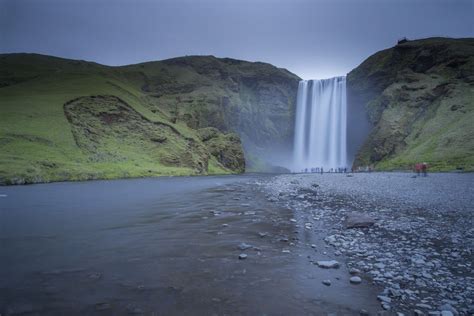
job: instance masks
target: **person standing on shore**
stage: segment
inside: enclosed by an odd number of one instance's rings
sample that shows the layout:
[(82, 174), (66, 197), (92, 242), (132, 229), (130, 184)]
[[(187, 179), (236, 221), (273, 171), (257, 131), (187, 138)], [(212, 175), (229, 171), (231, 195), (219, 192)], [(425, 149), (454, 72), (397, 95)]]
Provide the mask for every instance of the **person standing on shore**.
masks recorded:
[(420, 176), (421, 169), (421, 165), (420, 163), (416, 163), (415, 166), (415, 171), (418, 177), (419, 176)]
[(424, 178), (425, 177), (427, 176), (427, 172), (428, 166), (426, 162), (423, 162), (421, 165), (421, 170)]

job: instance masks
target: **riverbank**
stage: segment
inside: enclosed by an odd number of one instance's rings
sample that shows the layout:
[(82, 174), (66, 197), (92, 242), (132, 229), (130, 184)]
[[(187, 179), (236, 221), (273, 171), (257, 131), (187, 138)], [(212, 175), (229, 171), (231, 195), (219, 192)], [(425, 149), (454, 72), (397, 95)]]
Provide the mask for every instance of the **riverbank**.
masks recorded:
[[(358, 173), (354, 174), (329, 174), (285, 175), (279, 176), (264, 184), (269, 199), (294, 210), (295, 215), (308, 231), (316, 234), (321, 231), (314, 229), (315, 223), (326, 228), (325, 243), (334, 253), (333, 259), (344, 258), (348, 268), (361, 271), (362, 281), (384, 287), (378, 296), (382, 308), (393, 311), (409, 313), (436, 313), (449, 308), (456, 314), (467, 315), (473, 312), (474, 274), (472, 263), (474, 244), (473, 213), (474, 201), (474, 177), (473, 173), (459, 174), (430, 174), (426, 177), (414, 177), (406, 173)], [(353, 220), (362, 219), (363, 227), (348, 229), (348, 216)]]

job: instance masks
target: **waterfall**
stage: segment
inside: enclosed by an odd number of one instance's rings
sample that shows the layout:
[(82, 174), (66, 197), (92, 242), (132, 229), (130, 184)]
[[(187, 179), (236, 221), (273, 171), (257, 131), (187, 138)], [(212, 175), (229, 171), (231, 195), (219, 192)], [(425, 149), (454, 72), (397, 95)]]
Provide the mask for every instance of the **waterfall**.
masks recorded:
[(320, 80), (306, 80), (300, 81), (298, 89), (295, 128), (293, 172), (300, 172), (306, 169), (309, 171), (313, 168), (323, 168), (328, 172), (332, 167), (334, 170), (347, 167), (346, 136), (347, 115), (346, 92), (346, 76)]

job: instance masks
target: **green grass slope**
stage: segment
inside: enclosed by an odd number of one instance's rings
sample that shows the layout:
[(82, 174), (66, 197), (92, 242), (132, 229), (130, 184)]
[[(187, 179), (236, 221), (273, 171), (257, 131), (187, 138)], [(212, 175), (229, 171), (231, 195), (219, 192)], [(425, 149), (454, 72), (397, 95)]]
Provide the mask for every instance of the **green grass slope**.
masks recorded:
[(433, 170), (449, 170), (460, 169), (474, 171), (474, 39), (459, 39), (431, 38), (422, 40), (410, 41), (377, 53), (370, 57), (348, 75), (348, 93), (364, 105), (373, 128), (356, 156), (355, 166), (373, 165), (380, 170), (403, 169), (411, 168), (416, 162), (428, 162)]
[[(237, 168), (224, 166), (209, 150), (199, 137), (197, 132), (182, 121), (171, 120), (165, 112), (155, 110), (157, 102), (140, 89), (139, 81), (134, 78), (135, 72), (119, 67), (108, 67), (88, 62), (70, 60), (33, 54), (0, 54), (0, 184), (29, 183), (68, 180), (101, 179), (166, 175), (183, 175), (242, 172), (242, 165)], [(240, 142), (233, 139), (234, 155), (243, 157)]]

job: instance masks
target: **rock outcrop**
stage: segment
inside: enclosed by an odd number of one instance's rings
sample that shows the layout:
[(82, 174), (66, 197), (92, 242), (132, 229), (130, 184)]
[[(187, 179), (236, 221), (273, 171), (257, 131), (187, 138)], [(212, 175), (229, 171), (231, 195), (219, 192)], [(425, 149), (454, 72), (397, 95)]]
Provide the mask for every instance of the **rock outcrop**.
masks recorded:
[(349, 134), (350, 145), (355, 153), (354, 166), (374, 165), (378, 169), (407, 169), (417, 162), (426, 162), (435, 170), (451, 170), (455, 169), (474, 170), (474, 94), (474, 39), (460, 39), (430, 38), (421, 40), (409, 41), (379, 52), (373, 55), (348, 74)]

